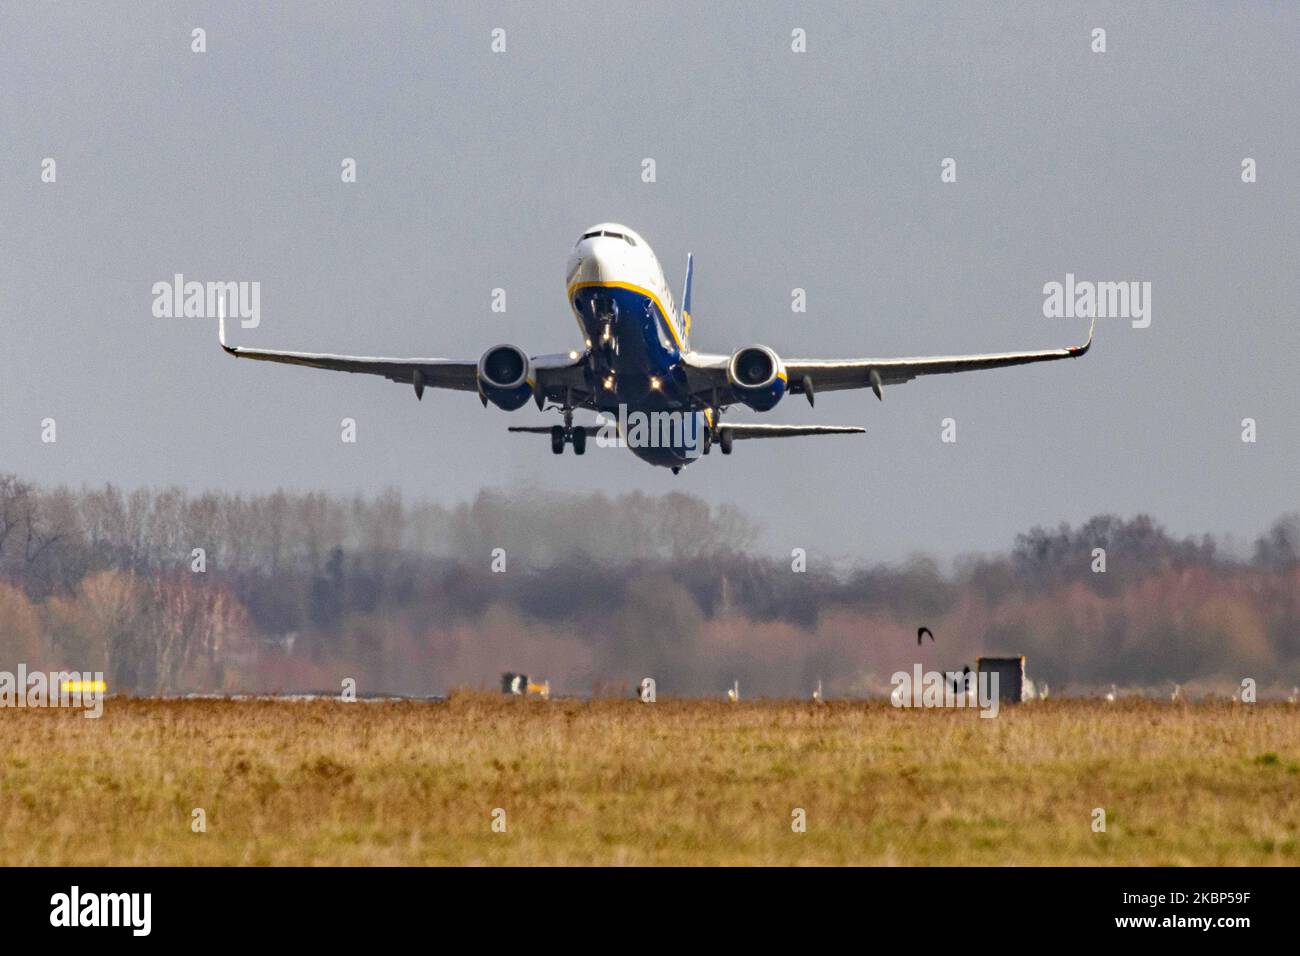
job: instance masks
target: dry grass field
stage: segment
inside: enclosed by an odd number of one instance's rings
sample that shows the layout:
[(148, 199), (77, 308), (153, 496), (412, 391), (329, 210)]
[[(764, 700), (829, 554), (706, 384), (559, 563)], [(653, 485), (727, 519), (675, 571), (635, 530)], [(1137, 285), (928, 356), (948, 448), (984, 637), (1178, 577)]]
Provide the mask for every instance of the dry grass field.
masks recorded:
[[(469, 692), (442, 703), (109, 700), (99, 721), (72, 711), (0, 710), (0, 858), (7, 864), (1293, 864), (1300, 862), (1300, 709), (1292, 705), (1053, 701), (1004, 709), (997, 719), (980, 719), (974, 711), (902, 711), (880, 702), (767, 702), (522, 700)], [(792, 833), (792, 809), (806, 810), (807, 832)], [(1106, 833), (1091, 830), (1094, 807), (1107, 810)], [(192, 809), (206, 813), (206, 833), (191, 832)], [(493, 809), (505, 809), (506, 833), (492, 831)]]

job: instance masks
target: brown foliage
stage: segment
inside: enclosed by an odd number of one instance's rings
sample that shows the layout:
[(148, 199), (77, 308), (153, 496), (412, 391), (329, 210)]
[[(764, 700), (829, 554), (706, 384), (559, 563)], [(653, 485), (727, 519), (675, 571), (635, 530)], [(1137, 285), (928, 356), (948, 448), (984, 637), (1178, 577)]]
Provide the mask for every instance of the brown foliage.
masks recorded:
[[(830, 694), (882, 693), (892, 672), (915, 663), (956, 671), (982, 653), (1025, 653), (1033, 676), (1060, 690), (1083, 692), (1115, 683), (1142, 688), (1193, 681), (1227, 690), (1249, 676), (1263, 687), (1289, 691), (1300, 677), (1300, 522), (1287, 516), (1260, 537), (1250, 561), (1223, 556), (1210, 538), (1174, 540), (1148, 517), (1097, 516), (1078, 528), (1034, 529), (1017, 537), (1009, 554), (962, 561), (951, 575), (923, 557), (898, 566), (820, 567), (794, 574), (788, 564), (747, 552), (758, 530), (738, 512), (685, 495), (547, 495), (486, 491), (458, 507), (406, 502), (394, 491), (373, 500), (279, 493), (261, 496), (116, 489), (44, 492), (11, 476), (0, 476), (0, 653), (78, 670), (105, 669), (113, 689), (144, 693), (229, 690), (330, 690), (352, 676), (364, 692), (430, 694), (458, 685), (492, 686), (503, 669), (546, 676), (558, 690), (627, 689), (648, 674), (668, 693), (715, 694), (739, 678), (748, 694), (807, 695), (820, 679)], [(508, 574), (493, 574), (488, 561), (496, 546), (508, 552)], [(1107, 572), (1091, 573), (1093, 548), (1107, 549)], [(914, 635), (923, 624), (938, 640), (918, 649)], [(196, 547), (206, 552), (206, 574), (190, 569)]]

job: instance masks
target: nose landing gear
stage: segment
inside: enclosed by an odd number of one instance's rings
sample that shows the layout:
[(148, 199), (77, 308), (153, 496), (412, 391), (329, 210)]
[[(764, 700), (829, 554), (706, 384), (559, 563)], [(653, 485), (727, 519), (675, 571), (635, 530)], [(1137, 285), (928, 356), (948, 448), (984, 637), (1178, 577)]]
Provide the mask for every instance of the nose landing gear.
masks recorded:
[(619, 303), (611, 296), (598, 295), (592, 299), (592, 315), (600, 324), (601, 329), (597, 343), (600, 351), (611, 364), (617, 358), (619, 353), (619, 342), (615, 330), (619, 317)]

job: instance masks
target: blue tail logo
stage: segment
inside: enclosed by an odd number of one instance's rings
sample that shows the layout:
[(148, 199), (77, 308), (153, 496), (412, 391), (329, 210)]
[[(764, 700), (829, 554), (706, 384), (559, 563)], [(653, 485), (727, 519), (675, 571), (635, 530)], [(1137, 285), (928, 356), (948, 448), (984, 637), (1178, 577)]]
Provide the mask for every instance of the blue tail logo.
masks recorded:
[(683, 339), (689, 336), (692, 322), (691, 307), (691, 295), (693, 271), (693, 253), (688, 253), (687, 264), (682, 299), (682, 315), (684, 332)]

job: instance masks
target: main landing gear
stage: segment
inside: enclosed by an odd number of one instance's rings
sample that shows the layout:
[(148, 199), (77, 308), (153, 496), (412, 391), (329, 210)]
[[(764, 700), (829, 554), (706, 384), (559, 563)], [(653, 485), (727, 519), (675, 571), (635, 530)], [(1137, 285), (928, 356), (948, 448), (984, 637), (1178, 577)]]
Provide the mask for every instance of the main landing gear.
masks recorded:
[(703, 451), (707, 456), (715, 440), (720, 447), (723, 455), (732, 455), (734, 434), (730, 429), (724, 429), (721, 424), (723, 408), (719, 403), (716, 388), (713, 394), (713, 402), (708, 413), (711, 426), (705, 436)]
[(566, 443), (572, 444), (575, 456), (585, 454), (587, 439), (587, 432), (582, 426), (574, 427), (572, 422), (573, 414), (572, 408), (565, 408), (564, 413), (564, 425), (553, 426), (551, 430), (551, 446), (554, 454), (562, 454)]

